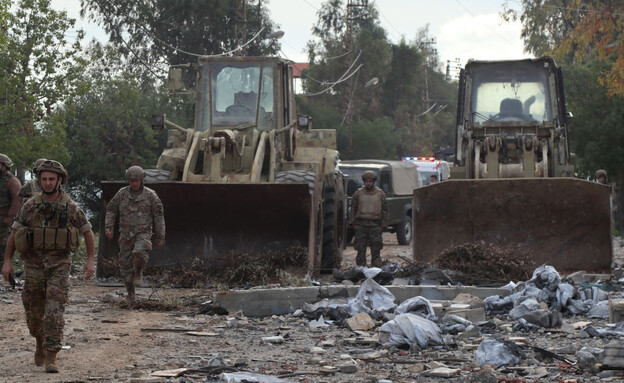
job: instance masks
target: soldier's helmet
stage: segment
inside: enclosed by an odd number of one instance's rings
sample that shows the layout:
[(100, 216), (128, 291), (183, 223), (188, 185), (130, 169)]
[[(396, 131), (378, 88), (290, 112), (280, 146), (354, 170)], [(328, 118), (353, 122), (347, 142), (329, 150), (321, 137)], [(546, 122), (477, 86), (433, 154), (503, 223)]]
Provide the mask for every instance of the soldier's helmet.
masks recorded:
[(39, 179), (41, 172), (46, 171), (53, 172), (59, 174), (63, 179), (61, 184), (67, 184), (68, 173), (61, 163), (57, 161), (44, 159), (44, 160), (36, 169), (36, 174)]
[(607, 176), (607, 172), (605, 170), (601, 169), (600, 169), (595, 172), (595, 178), (598, 179), (604, 177), (606, 180)]
[(35, 161), (33, 167), (33, 173), (35, 173), (36, 175), (37, 169), (46, 159), (44, 158), (40, 158)]
[(377, 179), (377, 175), (374, 171), (370, 170), (366, 170), (362, 175), (362, 179), (363, 181), (370, 180), (376, 181)]
[(3, 154), (0, 154), (0, 163), (1, 163), (5, 164), (7, 168), (11, 168), (13, 165), (13, 163), (11, 159), (7, 156)]
[(126, 170), (125, 174), (128, 181), (133, 180), (143, 180), (145, 177), (145, 171), (139, 166), (134, 165), (136, 166), (132, 166)]

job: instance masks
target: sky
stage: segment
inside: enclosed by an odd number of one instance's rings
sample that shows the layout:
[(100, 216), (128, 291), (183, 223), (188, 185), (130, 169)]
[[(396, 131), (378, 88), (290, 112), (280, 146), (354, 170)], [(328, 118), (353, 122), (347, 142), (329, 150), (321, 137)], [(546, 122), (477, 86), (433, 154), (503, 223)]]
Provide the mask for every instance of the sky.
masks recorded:
[[(370, 4), (375, 4), (379, 12), (380, 21), (392, 42), (396, 43), (402, 38), (409, 42), (414, 40), (419, 30), (429, 25), (429, 36), (434, 38), (441, 64), (446, 64), (448, 59), (453, 66), (456, 62), (462, 66), (470, 59), (488, 60), (513, 59), (531, 57), (523, 52), (523, 45), (520, 36), (521, 24), (504, 22), (499, 15), (505, 0), (369, 0)], [(306, 43), (313, 38), (311, 30), (317, 19), (317, 13), (324, 0), (263, 0), (268, 6), (272, 19), (285, 33), (281, 40), (283, 55), (296, 62), (307, 62), (305, 51)], [(52, 6), (57, 9), (65, 9), (70, 17), (77, 19), (77, 26), (85, 30), (88, 37), (106, 41), (107, 37), (99, 27), (79, 18), (79, 0), (52, 0)], [(520, 0), (507, 0), (510, 6), (520, 8)]]

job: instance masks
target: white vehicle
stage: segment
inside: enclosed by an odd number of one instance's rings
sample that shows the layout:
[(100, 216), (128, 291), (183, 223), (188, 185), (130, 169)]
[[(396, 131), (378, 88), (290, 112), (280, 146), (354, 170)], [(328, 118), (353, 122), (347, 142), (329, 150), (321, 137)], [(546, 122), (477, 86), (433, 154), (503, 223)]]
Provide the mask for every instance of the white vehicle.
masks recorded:
[(449, 163), (445, 161), (437, 160), (433, 157), (406, 157), (402, 160), (416, 163), (418, 167), (418, 171), (423, 185), (427, 185), (431, 184), (431, 177), (433, 174), (437, 178), (438, 182), (446, 180), (450, 177), (450, 168)]

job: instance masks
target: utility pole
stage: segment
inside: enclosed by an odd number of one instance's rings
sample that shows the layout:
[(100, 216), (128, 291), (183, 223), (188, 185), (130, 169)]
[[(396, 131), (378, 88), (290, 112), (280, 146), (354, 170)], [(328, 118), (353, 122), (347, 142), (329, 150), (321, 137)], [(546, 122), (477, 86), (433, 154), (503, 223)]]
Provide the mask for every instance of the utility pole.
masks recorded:
[(437, 48), (435, 48), (435, 44), (437, 43), (435, 38), (431, 38), (426, 40), (421, 41), (420, 46), (421, 50), (425, 55), (424, 70), (424, 74), (425, 88), (423, 98), (423, 110), (425, 111), (429, 109), (430, 105), (429, 91), (428, 80), (428, 68), (433, 62), (432, 58), (437, 54)]
[[(345, 50), (350, 53), (345, 56), (345, 71), (350, 67), (353, 62), (355, 56), (353, 50), (353, 23), (362, 12), (358, 12), (358, 10), (364, 10), (368, 5), (368, 0), (347, 0), (346, 19), (347, 17), (347, 28), (345, 38)], [(353, 126), (353, 111), (355, 102), (354, 85), (354, 80), (351, 76), (347, 81), (343, 95), (343, 112), (349, 132), (348, 147), (347, 151), (350, 158), (353, 152), (352, 134)]]
[[(246, 44), (247, 29), (246, 6), (246, 0), (236, 0), (235, 5), (235, 48), (238, 48)], [(244, 56), (246, 52), (246, 46), (239, 51), (235, 55)]]

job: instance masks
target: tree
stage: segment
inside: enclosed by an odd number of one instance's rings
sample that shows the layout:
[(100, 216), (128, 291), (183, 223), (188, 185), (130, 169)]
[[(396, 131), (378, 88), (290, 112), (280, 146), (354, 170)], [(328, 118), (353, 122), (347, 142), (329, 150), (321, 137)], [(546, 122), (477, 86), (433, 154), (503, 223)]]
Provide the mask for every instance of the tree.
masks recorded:
[(92, 215), (97, 216), (101, 203), (98, 191), (102, 180), (124, 180), (124, 172), (129, 166), (139, 165), (145, 168), (154, 167), (160, 151), (154, 132), (150, 125), (152, 113), (162, 111), (162, 105), (166, 103), (163, 90), (154, 82), (145, 80), (148, 76), (142, 67), (132, 67), (125, 62), (114, 47), (92, 43), (88, 49), (89, 65), (81, 76), (77, 92), (69, 99), (64, 108), (64, 122), (67, 130), (68, 146), (72, 160), (68, 167), (70, 178), (69, 187), (75, 196)]
[[(586, 10), (584, 1), (574, 0), (521, 0), (522, 10), (521, 14), (510, 6), (511, 0), (506, 0), (501, 15), (505, 21), (515, 21), (520, 20), (522, 25), (521, 36), (524, 41), (525, 52), (533, 54), (538, 57), (543, 55), (552, 54), (575, 29)], [(567, 57), (568, 61), (572, 57)]]
[[(163, 0), (142, 0), (136, 1), (114, 0), (81, 0), (82, 16), (86, 15), (103, 27), (110, 37), (110, 42), (119, 49), (123, 56), (135, 64), (150, 66), (156, 73), (161, 73), (156, 65), (165, 62), (171, 64), (186, 63), (193, 60), (193, 55), (208, 55), (219, 54), (233, 50), (242, 45), (244, 41), (250, 41), (253, 36), (258, 34), (257, 39), (240, 52), (249, 55), (265, 55), (277, 52), (279, 48), (277, 41), (266, 39), (276, 28), (263, 1), (209, 0), (181, 0), (177, 1)], [(236, 38), (236, 25), (238, 19), (239, 39)], [(244, 10), (242, 6), (246, 2)]]
[(0, 151), (9, 155), (18, 166), (18, 174), (22, 180), (26, 169), (38, 158), (44, 156), (66, 162), (70, 159), (65, 147), (63, 126), (52, 112), (74, 91), (75, 79), (81, 69), (81, 62), (72, 58), (80, 49), (81, 30), (79, 31), (76, 41), (70, 44), (66, 38), (68, 31), (74, 27), (74, 20), (68, 18), (65, 12), (58, 12), (50, 8), (50, 0), (21, 0), (16, 4), (14, 13), (8, 15), (7, 33), (3, 38), (7, 41), (0, 46), (0, 123), (0, 131), (4, 137), (11, 137), (0, 142)]
[[(338, 128), (338, 146), (344, 158), (358, 158), (385, 155), (377, 158), (396, 159), (404, 155), (431, 154), (441, 146), (454, 144), (452, 114), (455, 110), (456, 88), (449, 84), (438, 70), (437, 54), (431, 44), (428, 28), (419, 31), (414, 41), (408, 44), (404, 39), (394, 46), (389, 42), (385, 31), (379, 24), (378, 13), (373, 4), (366, 8), (358, 8), (353, 18), (353, 52), (347, 52), (347, 29), (343, 1), (331, 0), (322, 5), (313, 33), (318, 38), (307, 43), (311, 66), (304, 85), (309, 94), (314, 95), (304, 104), (308, 111), (316, 108), (310, 106), (316, 103), (323, 112), (323, 128)], [(350, 126), (345, 112), (347, 105), (353, 112), (353, 121)], [(378, 86), (366, 88), (366, 84), (370, 78), (378, 78)], [(378, 135), (371, 134), (371, 127), (380, 123)], [(377, 148), (369, 152), (360, 148), (371, 148), (380, 143), (384, 145), (383, 149)], [(387, 150), (386, 143), (394, 143), (393, 151)], [(389, 120), (392, 124), (392, 129), (386, 129)], [(328, 116), (335, 116), (335, 121), (329, 121)], [(351, 75), (352, 83), (346, 80)]]

